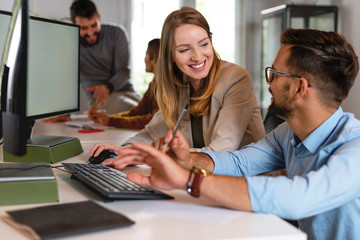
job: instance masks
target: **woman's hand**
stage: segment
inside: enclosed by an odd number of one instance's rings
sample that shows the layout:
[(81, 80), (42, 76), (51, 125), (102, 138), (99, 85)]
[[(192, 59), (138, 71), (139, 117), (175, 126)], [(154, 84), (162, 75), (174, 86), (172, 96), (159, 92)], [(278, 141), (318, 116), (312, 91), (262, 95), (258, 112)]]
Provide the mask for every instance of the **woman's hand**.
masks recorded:
[(90, 151), (89, 156), (90, 157), (95, 156), (93, 157), (97, 157), (103, 150), (112, 150), (117, 155), (119, 155), (119, 151), (121, 148), (121, 147), (111, 144), (95, 144)]
[(89, 157), (93, 156), (96, 157), (104, 150), (112, 150), (118, 156), (104, 160), (101, 164), (109, 166), (119, 169), (123, 169), (131, 165), (137, 165), (144, 164), (143, 159), (136, 156), (137, 155), (132, 155), (128, 153), (130, 151), (131, 154), (132, 149), (128, 147), (121, 147), (111, 144), (97, 144), (92, 147), (89, 154)]
[(164, 138), (159, 138), (158, 140), (154, 141), (152, 145), (157, 149), (166, 154), (176, 161), (182, 166), (185, 168), (190, 169), (193, 167), (190, 156), (190, 148), (183, 134), (179, 131), (177, 131), (173, 139), (173, 130), (169, 130)]
[(88, 118), (93, 121), (101, 124), (105, 126), (109, 126), (110, 116), (102, 112), (96, 108), (90, 108), (88, 114)]
[(71, 118), (69, 114), (65, 114), (67, 115), (61, 115), (53, 117), (47, 118), (41, 120), (42, 123), (47, 123), (62, 122), (71, 121)]

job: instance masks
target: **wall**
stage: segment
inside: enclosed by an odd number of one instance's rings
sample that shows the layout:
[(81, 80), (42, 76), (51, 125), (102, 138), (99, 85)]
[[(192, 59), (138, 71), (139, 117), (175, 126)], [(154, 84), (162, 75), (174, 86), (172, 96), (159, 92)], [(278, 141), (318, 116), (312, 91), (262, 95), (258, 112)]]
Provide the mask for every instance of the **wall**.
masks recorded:
[[(250, 72), (254, 80), (259, 79), (260, 69), (260, 10), (289, 2), (278, 0), (245, 0), (246, 16), (245, 15), (246, 23), (246, 45), (245, 52), (239, 54), (246, 54), (244, 67)], [(319, 0), (317, 4), (331, 4), (339, 6), (339, 31), (352, 43), (357, 54), (360, 55), (360, 32), (357, 25), (360, 21), (360, 1), (356, 0)], [(106, 5), (103, 0), (94, 0), (97, 5), (102, 16), (102, 21), (107, 22), (116, 22), (125, 26), (130, 34), (131, 18), (126, 15), (131, 13), (131, 0), (106, 0)], [(72, 0), (31, 0), (30, 9), (41, 16), (49, 18), (63, 18), (69, 16), (69, 10)], [(352, 112), (360, 119), (360, 106), (358, 106), (360, 101), (360, 76), (358, 76), (354, 86), (350, 92), (349, 97), (344, 101), (342, 105), (345, 111)], [(11, 11), (13, 0), (0, 0), (0, 10)]]
[[(130, 34), (131, 18), (131, 0), (106, 0), (106, 4), (104, 4), (104, 0), (93, 0), (97, 6), (98, 10), (101, 15), (102, 22), (113, 22), (118, 23), (124, 26)], [(69, 9), (73, 0), (30, 0), (30, 7), (31, 15), (38, 15), (41, 17), (53, 19), (62, 19), (70, 17), (70, 11)], [(0, 0), (0, 10), (11, 11), (14, 0)]]
[(260, 59), (261, 55), (261, 33), (260, 14), (261, 10), (284, 4), (286, 2), (283, 0), (245, 0), (244, 7), (247, 14), (245, 18), (246, 22), (245, 32), (246, 36), (246, 47), (243, 54), (247, 55), (246, 56), (245, 65), (243, 66), (251, 75), (253, 80), (255, 93), (259, 103), (260, 103), (260, 79), (261, 63)]
[[(341, 25), (342, 33), (348, 40), (353, 46), (358, 56), (360, 56), (360, 33), (359, 28), (360, 16), (359, 11), (360, 13), (360, 1), (356, 0), (344, 0), (340, 1), (338, 5), (340, 8), (342, 21)], [(342, 105), (344, 110), (350, 112), (354, 113), (356, 117), (360, 119), (360, 74), (358, 74), (355, 84), (351, 90), (349, 95), (347, 99), (345, 99)]]
[[(247, 14), (246, 19), (246, 46), (245, 50), (246, 58), (244, 67), (249, 71), (254, 81), (254, 89), (258, 88), (257, 84), (259, 84), (260, 74), (260, 48), (261, 44), (260, 25), (260, 12), (261, 10), (287, 3), (291, 1), (279, 0), (245, 0), (245, 6)], [(356, 52), (360, 57), (360, 33), (358, 25), (360, 21), (360, 1), (356, 0), (320, 0), (316, 3), (319, 5), (336, 5), (339, 9), (339, 32), (344, 35), (353, 46)], [(349, 94), (348, 98), (344, 100), (342, 106), (345, 111), (354, 113), (356, 117), (360, 119), (360, 74), (358, 74), (354, 85)]]

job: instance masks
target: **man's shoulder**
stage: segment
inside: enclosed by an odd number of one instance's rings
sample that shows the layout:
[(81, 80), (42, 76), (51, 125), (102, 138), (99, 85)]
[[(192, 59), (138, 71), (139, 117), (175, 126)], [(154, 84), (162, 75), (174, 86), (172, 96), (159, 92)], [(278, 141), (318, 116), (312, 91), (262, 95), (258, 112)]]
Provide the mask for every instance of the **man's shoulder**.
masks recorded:
[(124, 26), (121, 25), (116, 23), (105, 23), (101, 25), (101, 31), (107, 34), (123, 34), (127, 35), (127, 32)]
[[(340, 107), (337, 111), (312, 133), (313, 137), (311, 141), (319, 143), (319, 148), (320, 146), (324, 147), (328, 145), (332, 147), (335, 146), (340, 146), (348, 142), (350, 142), (356, 139), (360, 139), (360, 121), (354, 117), (352, 113), (343, 112)], [(321, 146), (322, 141), (324, 143)]]
[(106, 42), (106, 44), (113, 43), (113, 47), (118, 46), (122, 44), (126, 44), (129, 42), (129, 38), (126, 30), (122, 25), (114, 23), (106, 23), (101, 25), (101, 29), (100, 38)]
[(285, 136), (290, 139), (290, 138), (294, 137), (295, 134), (293, 130), (286, 121), (283, 122), (278, 124), (273, 130), (273, 134), (277, 136), (277, 137), (281, 139), (285, 138)]
[(101, 24), (101, 28), (112, 29), (119, 29), (123, 30), (125, 29), (124, 26), (123, 26), (120, 24), (112, 22), (106, 22), (108, 23), (103, 23)]
[(360, 137), (360, 120), (356, 118), (355, 117), (353, 113), (344, 112), (340, 119), (339, 123), (337, 127), (337, 128), (339, 132), (338, 134), (340, 134), (347, 138), (351, 138), (353, 137), (357, 138)]

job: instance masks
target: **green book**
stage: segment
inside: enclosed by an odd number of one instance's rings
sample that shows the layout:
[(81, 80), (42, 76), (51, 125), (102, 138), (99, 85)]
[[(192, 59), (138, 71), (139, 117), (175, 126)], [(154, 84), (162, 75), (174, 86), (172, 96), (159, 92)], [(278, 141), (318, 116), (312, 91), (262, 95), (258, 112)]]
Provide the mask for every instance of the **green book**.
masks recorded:
[(36, 162), (16, 162), (12, 163), (0, 163), (0, 205), (24, 204), (35, 203), (58, 202), (58, 192), (56, 180), (51, 167), (48, 163)]

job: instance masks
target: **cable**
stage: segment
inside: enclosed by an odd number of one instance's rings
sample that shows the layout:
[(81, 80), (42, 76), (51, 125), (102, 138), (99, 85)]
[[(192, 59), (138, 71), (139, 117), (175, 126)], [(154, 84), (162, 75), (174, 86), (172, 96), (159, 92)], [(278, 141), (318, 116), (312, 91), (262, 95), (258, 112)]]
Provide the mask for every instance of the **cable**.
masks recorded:
[(51, 166), (51, 167), (59, 170), (67, 173), (72, 173), (72, 172), (65, 169), (64, 166), (60, 165), (56, 166)]
[(64, 169), (62, 168), (65, 168), (61, 165), (55, 166), (51, 166), (47, 164), (45, 165), (39, 165), (28, 167), (16, 168), (18, 167), (0, 167), (0, 170), (28, 170), (38, 168), (44, 167), (48, 168), (49, 167), (54, 168), (67, 173), (71, 173), (71, 172)]
[(35, 165), (37, 166), (25, 167), (20, 168), (14, 167), (3, 167), (5, 168), (1, 167), (0, 169), (3, 170), (28, 170), (36, 168), (45, 167), (49, 167), (49, 165)]

